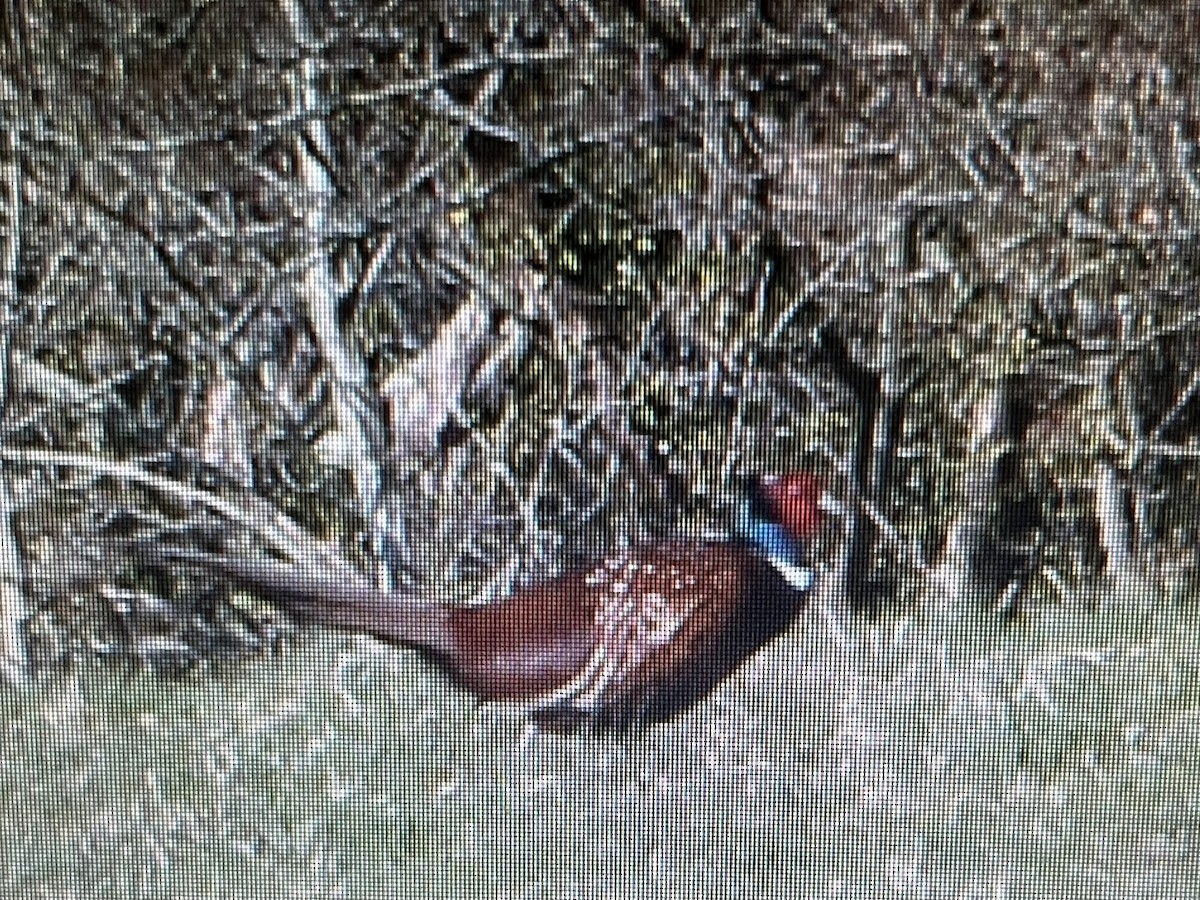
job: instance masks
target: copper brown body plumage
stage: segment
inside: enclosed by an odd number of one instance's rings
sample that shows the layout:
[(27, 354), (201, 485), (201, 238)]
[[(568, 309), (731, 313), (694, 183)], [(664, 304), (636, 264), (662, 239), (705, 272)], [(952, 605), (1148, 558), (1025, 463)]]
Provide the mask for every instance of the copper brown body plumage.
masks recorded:
[(532, 703), (539, 719), (662, 719), (710, 689), (739, 662), (790, 620), (801, 597), (750, 546), (734, 543), (673, 542), (634, 548), (608, 557), (591, 566), (536, 585), (501, 603), (479, 608), (457, 608), (449, 617), (452, 651), (446, 658), (448, 667), (465, 686), (487, 699), (523, 700)]
[(664, 719), (705, 694), (751, 653), (784, 628), (801, 605), (811, 575), (793, 558), (781, 558), (780, 541), (790, 557), (803, 543), (816, 523), (817, 486), (807, 475), (758, 483), (751, 523), (741, 539), (725, 541), (674, 541), (628, 548), (563, 575), (531, 585), (498, 602), (480, 606), (412, 601), (373, 590), (365, 580), (312, 578), (283, 562), (189, 555), (183, 558), (215, 569), (308, 619), (421, 649), (461, 685), (485, 700), (524, 702), (537, 720), (554, 725), (586, 720), (601, 723)]

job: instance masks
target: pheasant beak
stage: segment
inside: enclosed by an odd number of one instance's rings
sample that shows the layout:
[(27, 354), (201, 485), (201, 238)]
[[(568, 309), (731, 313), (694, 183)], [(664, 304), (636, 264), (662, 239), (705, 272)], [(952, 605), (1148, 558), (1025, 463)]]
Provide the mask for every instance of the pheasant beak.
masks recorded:
[(827, 493), (822, 492), (817, 502), (818, 508), (822, 512), (831, 516), (839, 517), (845, 514), (846, 508), (844, 504), (837, 500)]

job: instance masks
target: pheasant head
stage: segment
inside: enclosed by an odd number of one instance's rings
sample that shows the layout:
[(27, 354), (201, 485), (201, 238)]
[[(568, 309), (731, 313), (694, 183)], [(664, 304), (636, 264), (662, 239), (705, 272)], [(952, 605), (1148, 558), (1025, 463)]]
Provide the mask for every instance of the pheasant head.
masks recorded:
[(818, 479), (809, 473), (795, 473), (781, 476), (762, 476), (752, 481), (746, 496), (739, 505), (735, 518), (735, 532), (739, 538), (756, 548), (788, 584), (798, 591), (806, 591), (813, 586), (814, 572), (805, 562), (806, 546), (822, 525), (822, 489)]

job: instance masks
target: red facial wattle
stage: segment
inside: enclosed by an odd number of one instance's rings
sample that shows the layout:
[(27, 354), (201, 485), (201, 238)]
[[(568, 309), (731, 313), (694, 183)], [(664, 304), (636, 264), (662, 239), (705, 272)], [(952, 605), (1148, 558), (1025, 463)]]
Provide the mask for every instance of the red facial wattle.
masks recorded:
[(822, 525), (822, 514), (820, 506), (822, 491), (819, 480), (807, 472), (787, 475), (764, 477), (760, 483), (760, 489), (769, 506), (772, 518), (794, 538), (806, 540), (814, 536)]

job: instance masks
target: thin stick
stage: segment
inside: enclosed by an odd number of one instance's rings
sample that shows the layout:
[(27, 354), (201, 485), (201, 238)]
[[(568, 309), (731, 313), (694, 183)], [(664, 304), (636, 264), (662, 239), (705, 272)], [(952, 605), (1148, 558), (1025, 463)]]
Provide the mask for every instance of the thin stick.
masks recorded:
[(206, 491), (145, 470), (134, 464), (60, 451), (5, 447), (0, 446), (0, 460), (20, 464), (50, 466), (88, 471), (143, 486), (176, 499), (203, 507), (249, 529), (274, 551), (290, 559), (299, 560), (314, 556), (330, 558), (333, 554), (324, 543), (314, 538), (301, 527), (264, 503), (248, 497), (249, 508)]

